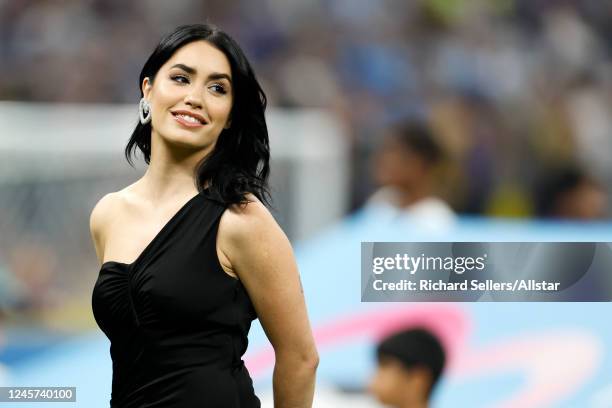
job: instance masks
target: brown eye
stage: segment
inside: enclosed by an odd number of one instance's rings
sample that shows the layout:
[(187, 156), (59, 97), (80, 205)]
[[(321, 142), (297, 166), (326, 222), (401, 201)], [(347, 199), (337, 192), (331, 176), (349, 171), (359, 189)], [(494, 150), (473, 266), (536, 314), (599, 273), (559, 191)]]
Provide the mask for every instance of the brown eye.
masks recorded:
[(189, 83), (189, 82), (188, 78), (182, 75), (174, 75), (170, 77), (172, 78), (171, 79), (176, 82), (183, 83)]
[(225, 94), (226, 92), (225, 88), (220, 84), (214, 84), (213, 83), (212, 88), (215, 88), (215, 91), (221, 93), (221, 94)]

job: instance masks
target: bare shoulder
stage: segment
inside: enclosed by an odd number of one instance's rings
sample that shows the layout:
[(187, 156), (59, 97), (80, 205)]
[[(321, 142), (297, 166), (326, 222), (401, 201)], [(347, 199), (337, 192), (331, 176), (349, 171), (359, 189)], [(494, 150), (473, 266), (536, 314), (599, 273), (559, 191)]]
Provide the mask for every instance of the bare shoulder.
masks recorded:
[(283, 251), (288, 253), (292, 252), (289, 240), (266, 206), (254, 196), (249, 194), (246, 198), (250, 201), (246, 204), (229, 206), (220, 219), (217, 245), (222, 265), (226, 271), (237, 274), (241, 279), (245, 279), (245, 272), (251, 274), (256, 273), (255, 261), (256, 257), (268, 258), (275, 252)]
[(90, 219), (90, 224), (92, 231), (101, 231), (101, 228), (109, 222), (116, 218), (121, 210), (129, 208), (131, 203), (136, 201), (135, 197), (136, 195), (132, 192), (134, 183), (118, 191), (105, 194), (94, 206), (91, 212)]
[(92, 231), (92, 233), (96, 233), (101, 232), (101, 228), (110, 217), (113, 211), (117, 206), (118, 196), (118, 192), (112, 192), (104, 195), (94, 206), (91, 212), (90, 217), (90, 228)]
[(271, 232), (277, 232), (281, 229), (268, 209), (257, 197), (252, 194), (247, 194), (248, 203), (239, 205), (237, 204), (229, 206), (222, 216), (219, 228), (225, 240), (232, 242), (255, 239), (263, 234), (267, 234)]
[(110, 224), (117, 219), (122, 206), (126, 199), (125, 196), (126, 189), (105, 194), (94, 206), (90, 213), (89, 224), (91, 236), (96, 252), (98, 259), (102, 260), (104, 252), (104, 246), (108, 229)]

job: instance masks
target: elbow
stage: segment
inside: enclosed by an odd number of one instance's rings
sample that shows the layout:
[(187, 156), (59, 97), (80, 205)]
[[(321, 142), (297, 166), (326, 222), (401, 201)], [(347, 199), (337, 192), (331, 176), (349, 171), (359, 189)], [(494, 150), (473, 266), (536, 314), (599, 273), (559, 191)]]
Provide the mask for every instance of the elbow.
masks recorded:
[(319, 355), (316, 347), (314, 344), (309, 347), (305, 348), (305, 349), (300, 355), (301, 364), (306, 368), (314, 371), (318, 368), (319, 362)]
[(305, 370), (314, 372), (317, 370), (319, 363), (319, 357), (318, 353), (315, 349), (309, 352), (301, 354), (297, 363)]
[(319, 358), (318, 352), (316, 350), (308, 356), (305, 360), (305, 365), (314, 371), (316, 371), (318, 367), (320, 359)]
[(317, 350), (313, 348), (313, 350), (306, 352), (301, 352), (297, 353), (293, 352), (283, 353), (276, 352), (276, 361), (282, 365), (286, 364), (291, 367), (297, 368), (298, 367), (306, 371), (310, 371), (314, 372), (317, 370), (319, 363), (319, 356)]

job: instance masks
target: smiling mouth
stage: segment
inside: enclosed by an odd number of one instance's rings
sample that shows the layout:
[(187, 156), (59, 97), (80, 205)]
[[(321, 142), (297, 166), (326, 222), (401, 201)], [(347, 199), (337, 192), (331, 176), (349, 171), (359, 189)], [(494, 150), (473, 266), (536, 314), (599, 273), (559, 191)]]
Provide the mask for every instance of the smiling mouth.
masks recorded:
[(189, 123), (202, 125), (206, 124), (206, 122), (192, 116), (186, 114), (180, 113), (172, 113), (172, 115), (176, 118)]

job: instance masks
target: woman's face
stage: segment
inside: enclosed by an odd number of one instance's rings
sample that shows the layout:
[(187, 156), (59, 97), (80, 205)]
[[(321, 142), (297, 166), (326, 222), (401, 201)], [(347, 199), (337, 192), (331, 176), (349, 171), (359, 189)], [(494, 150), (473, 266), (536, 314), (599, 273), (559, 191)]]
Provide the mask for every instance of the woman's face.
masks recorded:
[(212, 149), (223, 129), (228, 128), (233, 100), (232, 80), (230, 64), (225, 54), (204, 40), (189, 43), (179, 48), (165, 64), (161, 67), (156, 75), (153, 84), (146, 77), (142, 83), (144, 97), (151, 103), (151, 123), (153, 131), (166, 142), (202, 149)]

